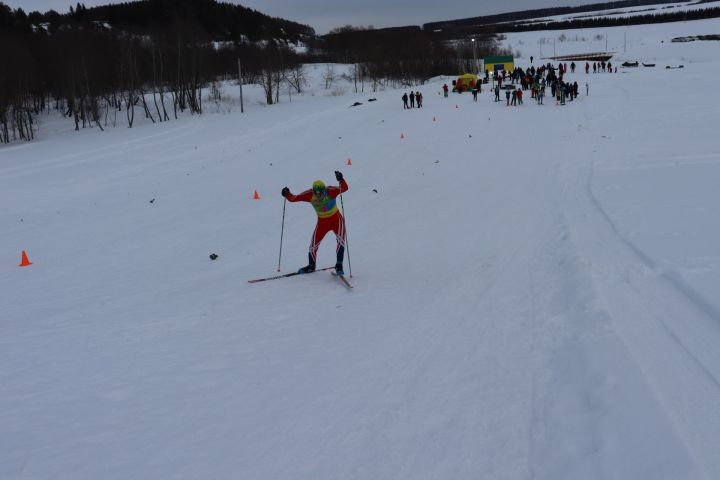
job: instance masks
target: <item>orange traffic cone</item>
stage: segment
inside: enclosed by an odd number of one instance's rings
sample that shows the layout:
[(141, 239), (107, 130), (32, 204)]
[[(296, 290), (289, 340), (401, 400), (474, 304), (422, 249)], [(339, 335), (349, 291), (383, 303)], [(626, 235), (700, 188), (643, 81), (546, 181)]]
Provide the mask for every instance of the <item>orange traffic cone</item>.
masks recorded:
[(347, 163), (348, 166), (351, 166), (352, 164), (352, 162), (350, 158), (348, 158)]
[(32, 265), (32, 262), (29, 261), (25, 250), (22, 251), (21, 262), (20, 267), (26, 267)]
[(255, 189), (253, 199), (255, 200), (259, 200), (260, 198), (258, 193)]
[(405, 137), (403, 133), (402, 134), (401, 132), (400, 139), (404, 139)]

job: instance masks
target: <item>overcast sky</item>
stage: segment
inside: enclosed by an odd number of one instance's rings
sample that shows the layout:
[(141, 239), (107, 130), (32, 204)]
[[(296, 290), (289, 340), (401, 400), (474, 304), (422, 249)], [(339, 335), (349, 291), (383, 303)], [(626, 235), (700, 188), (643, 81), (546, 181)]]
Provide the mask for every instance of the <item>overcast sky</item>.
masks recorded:
[[(430, 0), (230, 0), (224, 0), (250, 7), (268, 15), (279, 17), (310, 25), (321, 35), (332, 28), (344, 25), (385, 27), (392, 26), (417, 25), (434, 21), (456, 19), (526, 9), (561, 6), (571, 6), (599, 2), (597, 0)], [(65, 14), (71, 5), (75, 5), (78, 1), (60, 0), (0, 0), (14, 8), (21, 7), (27, 12), (34, 10), (46, 11), (52, 9)], [(81, 0), (87, 7), (120, 2), (108, 0)]]

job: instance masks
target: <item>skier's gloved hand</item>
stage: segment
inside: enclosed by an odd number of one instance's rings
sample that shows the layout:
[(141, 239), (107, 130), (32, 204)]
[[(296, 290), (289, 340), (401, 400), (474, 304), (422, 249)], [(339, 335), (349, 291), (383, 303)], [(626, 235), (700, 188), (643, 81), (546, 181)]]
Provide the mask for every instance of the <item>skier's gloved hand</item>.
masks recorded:
[(343, 174), (339, 171), (335, 171), (335, 176), (337, 181), (342, 181), (343, 179)]
[(286, 197), (290, 192), (289, 188), (288, 187), (284, 187), (281, 192), (283, 197)]

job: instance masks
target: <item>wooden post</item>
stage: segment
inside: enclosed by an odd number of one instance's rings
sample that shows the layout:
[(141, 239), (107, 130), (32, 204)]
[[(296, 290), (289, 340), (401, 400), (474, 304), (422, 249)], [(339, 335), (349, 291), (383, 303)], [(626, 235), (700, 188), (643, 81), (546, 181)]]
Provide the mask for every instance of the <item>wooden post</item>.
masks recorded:
[(240, 92), (240, 99), (241, 113), (244, 113), (243, 92), (242, 85), (241, 62), (239, 58), (238, 57), (238, 77)]

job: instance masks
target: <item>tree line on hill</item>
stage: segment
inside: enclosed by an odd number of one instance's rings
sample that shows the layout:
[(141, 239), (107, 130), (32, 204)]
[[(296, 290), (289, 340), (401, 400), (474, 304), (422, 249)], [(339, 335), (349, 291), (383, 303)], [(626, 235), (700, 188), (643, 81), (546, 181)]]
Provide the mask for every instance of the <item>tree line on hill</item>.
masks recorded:
[(32, 140), (37, 130), (37, 116), (44, 111), (57, 110), (75, 122), (75, 128), (116, 126), (120, 116), (132, 128), (137, 113), (155, 122), (164, 122), (186, 111), (194, 114), (203, 112), (202, 88), (210, 86), (213, 95), (218, 96), (217, 81), (238, 75), (238, 58), (243, 59), (243, 81), (262, 84), (267, 90), (268, 104), (277, 99), (282, 75), (287, 72), (288, 79), (302, 59), (288, 47), (289, 43), (314, 34), (312, 28), (280, 19), (274, 19), (240, 6), (206, 0), (150, 0), (88, 9), (80, 2), (67, 14), (33, 12), (29, 14), (0, 3), (0, 42), (8, 47), (0, 57), (0, 144), (18, 139)]
[[(461, 19), (427, 23), (422, 27), (448, 39), (464, 35), (517, 32), (526, 31), (607, 27), (670, 22), (720, 17), (720, 8), (708, 8), (691, 11), (661, 12), (669, 7), (660, 7), (668, 4), (668, 0), (623, 0), (604, 3), (596, 3), (572, 7), (555, 7), (520, 11)], [(647, 11), (656, 10), (660, 13), (625, 17), (579, 18), (563, 21), (532, 21), (535, 19), (554, 16), (596, 12), (604, 10), (639, 7), (644, 6), (658, 6)], [(717, 0), (700, 0), (695, 3), (705, 3)]]
[(610, 27), (651, 24), (707, 19), (720, 17), (720, 7), (687, 11), (681, 11), (669, 13), (649, 14), (623, 17), (625, 16), (597, 18), (586, 18), (563, 21), (539, 22), (523, 24), (516, 24), (503, 26), (502, 32), (513, 32), (547, 30), (557, 30)]
[(404, 27), (379, 29), (345, 26), (333, 30), (311, 44), (316, 60), (354, 65), (352, 75), (354, 82), (369, 82), (374, 91), (380, 85), (406, 85), (421, 84), (435, 76), (465, 72), (471, 69), (474, 60), (501, 51), (495, 37), (490, 35), (477, 36), (474, 47), (469, 38), (459, 39), (449, 42), (419, 27)]
[(572, 7), (552, 7), (511, 12), (453, 20), (425, 23), (422, 28), (433, 31), (450, 28), (459, 27), (490, 25), (501, 23), (511, 23), (545, 17), (590, 12), (596, 12), (600, 10), (616, 9), (668, 3), (667, 0), (621, 0), (604, 3), (596, 3), (583, 5)]
[[(242, 82), (262, 85), (268, 105), (279, 101), (281, 90), (289, 95), (302, 92), (305, 85), (304, 63), (333, 62), (353, 65), (348, 78), (357, 92), (392, 85), (415, 85), (437, 75), (461, 73), (472, 70), (474, 61), (484, 56), (511, 53), (500, 49), (494, 32), (599, 27), (720, 17), (720, 8), (621, 18), (587, 18), (556, 22), (518, 22), (541, 16), (656, 4), (659, 0), (630, 0), (585, 6), (535, 10), (406, 27), (380, 29), (344, 26), (318, 38), (311, 27), (287, 20), (271, 17), (246, 7), (216, 0), (140, 0), (90, 8), (79, 2), (64, 15), (54, 11), (25, 13), (22, 9), (13, 10), (0, 1), (0, 42), (6, 46), (0, 58), (0, 144), (17, 139), (30, 140), (36, 135), (39, 113), (55, 109), (74, 121), (75, 128), (115, 126), (122, 118), (132, 128), (137, 113), (154, 122), (164, 122), (188, 110), (192, 114), (203, 113), (203, 100), (220, 101), (219, 81), (238, 78), (238, 59), (242, 60)], [(329, 66), (325, 74), (325, 86), (329, 89), (336, 75)], [(302, 44), (308, 47), (302, 54), (290, 46)]]
[[(90, 127), (102, 129), (122, 123), (131, 128), (139, 114), (155, 123), (177, 118), (182, 112), (203, 113), (203, 101), (220, 101), (219, 82), (238, 78), (238, 59), (242, 60), (242, 82), (262, 85), (267, 104), (278, 102), (281, 92), (301, 93), (306, 84), (302, 64), (317, 62), (353, 63), (351, 79), (357, 91), (398, 83), (409, 85), (421, 83), (433, 76), (467, 70), (474, 55), (479, 58), (497, 47), (492, 38), (485, 38), (472, 49), (468, 41), (450, 43), (441, 41), (418, 27), (405, 29), (340, 28), (319, 38), (310, 27), (281, 19), (272, 18), (246, 8), (213, 0), (145, 0), (91, 8), (79, 3), (64, 15), (51, 11), (44, 13), (13, 10), (0, 1), (0, 42), (7, 46), (0, 58), (0, 143), (34, 139), (40, 113), (56, 110), (73, 121), (76, 129)], [(331, 85), (335, 74), (329, 69), (325, 76), (326, 88)], [(308, 48), (302, 54), (290, 46), (304, 43)]]

